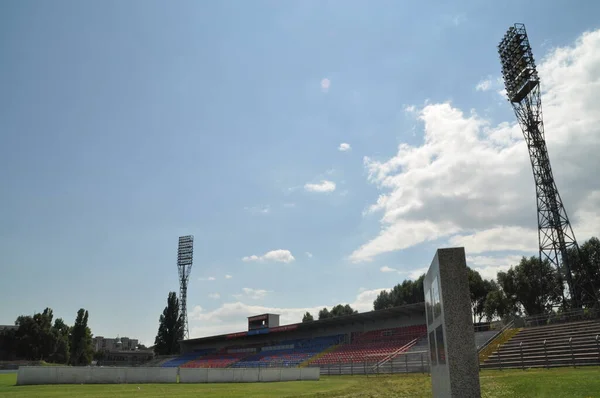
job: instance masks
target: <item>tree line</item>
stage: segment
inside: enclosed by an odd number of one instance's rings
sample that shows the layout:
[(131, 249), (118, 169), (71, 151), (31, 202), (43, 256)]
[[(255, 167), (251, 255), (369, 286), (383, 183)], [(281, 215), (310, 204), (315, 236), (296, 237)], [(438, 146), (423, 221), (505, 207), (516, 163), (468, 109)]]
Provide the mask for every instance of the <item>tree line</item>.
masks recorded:
[[(341, 316), (350, 315), (358, 313), (358, 311), (353, 309), (350, 305), (346, 304), (346, 305), (339, 304), (332, 307), (331, 311), (326, 308), (321, 309), (318, 314), (318, 320), (333, 318)], [(314, 321), (314, 317), (307, 311), (302, 318), (302, 322), (307, 322)]]
[[(477, 271), (467, 267), (468, 280), (473, 318), (474, 323), (507, 317), (512, 315), (525, 316), (548, 314), (557, 308), (570, 309), (571, 303), (566, 287), (564, 270), (558, 270), (546, 260), (540, 261), (540, 257), (522, 257), (519, 263), (510, 267), (507, 271), (498, 272), (495, 279), (484, 279)], [(576, 248), (569, 249), (568, 254), (572, 268), (572, 278), (579, 283), (582, 288), (578, 291), (577, 301), (588, 307), (599, 305), (600, 291), (600, 239), (593, 237), (581, 244), (579, 252)], [(389, 290), (380, 292), (373, 303), (373, 310), (379, 310), (409, 304), (424, 302), (423, 280), (424, 274), (415, 280), (405, 280)], [(326, 307), (319, 311), (318, 320), (357, 313), (348, 305), (337, 304), (330, 312)], [(301, 322), (315, 321), (311, 313), (305, 312)]]
[[(73, 326), (68, 326), (62, 318), (53, 319), (53, 312), (52, 308), (46, 308), (43, 312), (32, 315), (23, 315), (18, 317), (15, 322), (16, 328), (8, 328), (0, 331), (0, 360), (14, 360), (19, 359), (37, 361), (44, 361), (49, 363), (75, 365), (89, 365), (93, 359), (101, 359), (104, 355), (103, 351), (94, 352), (92, 332), (88, 326), (89, 314), (87, 310), (81, 308), (78, 312)], [(174, 292), (170, 292), (168, 297), (167, 304), (159, 319), (159, 328), (155, 341), (154, 352), (159, 355), (168, 355), (180, 353), (179, 341), (183, 339), (183, 319), (179, 310), (179, 301)], [(139, 348), (147, 348), (140, 344)]]
[(23, 315), (18, 317), (15, 322), (16, 329), (6, 329), (0, 332), (0, 358), (7, 360), (21, 359), (32, 360), (42, 360), (47, 362), (59, 364), (82, 365), (90, 364), (94, 353), (91, 330), (88, 326), (89, 312), (82, 308), (78, 312), (73, 326), (68, 326), (62, 318), (53, 319), (53, 312), (52, 308), (47, 308), (42, 312), (31, 315)]

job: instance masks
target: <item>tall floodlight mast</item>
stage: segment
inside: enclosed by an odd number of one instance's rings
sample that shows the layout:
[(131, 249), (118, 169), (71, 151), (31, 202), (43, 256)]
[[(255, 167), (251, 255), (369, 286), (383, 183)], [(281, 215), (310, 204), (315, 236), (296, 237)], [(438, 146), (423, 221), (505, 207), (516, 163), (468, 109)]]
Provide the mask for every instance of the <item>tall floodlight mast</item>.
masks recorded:
[(573, 280), (572, 264), (567, 252), (571, 248), (579, 249), (568, 217), (553, 177), (545, 140), (539, 79), (531, 48), (524, 24), (518, 23), (508, 29), (498, 48), (506, 91), (523, 133), (528, 147), (536, 188), (539, 248), (540, 261), (547, 259), (566, 279), (572, 306), (580, 307), (579, 283)]
[(180, 294), (179, 298), (180, 304), (180, 313), (183, 318), (184, 330), (184, 338), (189, 339), (189, 333), (186, 304), (187, 298), (187, 287), (192, 266), (193, 258), (193, 241), (194, 239), (192, 235), (179, 237), (178, 250), (177, 264), (179, 276), (180, 290)]

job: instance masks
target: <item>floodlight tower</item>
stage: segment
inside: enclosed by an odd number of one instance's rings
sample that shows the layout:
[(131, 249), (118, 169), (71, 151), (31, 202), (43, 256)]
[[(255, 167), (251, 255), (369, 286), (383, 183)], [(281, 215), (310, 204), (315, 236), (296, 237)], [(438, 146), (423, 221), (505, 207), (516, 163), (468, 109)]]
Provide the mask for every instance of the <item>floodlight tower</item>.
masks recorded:
[(184, 338), (189, 339), (189, 330), (188, 326), (186, 302), (187, 300), (187, 287), (192, 266), (193, 258), (193, 236), (191, 235), (179, 237), (178, 250), (177, 264), (179, 276), (180, 290), (180, 313), (183, 319), (184, 331)]
[(540, 261), (547, 259), (566, 278), (572, 306), (580, 307), (579, 283), (573, 280), (572, 265), (567, 251), (571, 248), (579, 249), (566, 211), (558, 191), (552, 172), (545, 140), (539, 79), (530, 44), (524, 24), (517, 23), (510, 27), (498, 46), (498, 50), (502, 67), (502, 73), (508, 98), (512, 106), (524, 135), (528, 147), (536, 189), (538, 226), (539, 252)]

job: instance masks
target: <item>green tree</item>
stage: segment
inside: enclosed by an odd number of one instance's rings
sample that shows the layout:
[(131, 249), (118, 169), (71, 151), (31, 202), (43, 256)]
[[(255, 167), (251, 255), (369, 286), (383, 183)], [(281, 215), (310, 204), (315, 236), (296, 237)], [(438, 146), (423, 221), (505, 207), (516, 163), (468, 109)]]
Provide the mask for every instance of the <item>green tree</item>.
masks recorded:
[(52, 329), (52, 323), (53, 313), (50, 308), (46, 308), (42, 313), (36, 313), (32, 316), (19, 316), (14, 324), (19, 327), (15, 334), (16, 352), (17, 356), (24, 359), (37, 360), (47, 360), (54, 351), (56, 341)]
[(509, 307), (509, 312), (523, 312), (528, 316), (549, 313), (554, 306), (558, 305), (561, 301), (563, 286), (560, 276), (554, 267), (547, 261), (540, 262), (539, 257), (523, 257), (518, 265), (512, 267), (506, 272), (499, 272), (497, 276), (497, 281), (506, 298), (506, 303)]
[(320, 320), (331, 318), (333, 318), (332, 317), (328, 309), (327, 308), (323, 308), (323, 309), (319, 311), (318, 318)]
[(319, 311), (318, 318), (320, 320), (342, 316), (355, 314), (359, 312), (353, 309), (350, 305), (346, 304), (346, 305), (339, 304), (335, 306), (330, 310), (324, 308)]
[(32, 315), (22, 316), (17, 317), (15, 324), (18, 328), (16, 332), (16, 351), (19, 358), (31, 360), (35, 360), (40, 359), (39, 350), (39, 327), (35, 322)]
[(167, 305), (164, 310), (159, 319), (159, 326), (157, 335), (155, 339), (155, 345), (154, 350), (157, 355), (170, 355), (180, 353), (180, 348), (179, 341), (183, 339), (184, 335), (184, 330), (183, 317), (180, 315), (179, 302), (175, 292), (170, 292), (168, 296)]
[(373, 306), (375, 310), (379, 310), (404, 305), (424, 302), (424, 298), (423, 281), (425, 276), (424, 274), (415, 280), (405, 280), (401, 283), (396, 285), (389, 291), (385, 290), (381, 291), (373, 302)]
[(52, 335), (53, 333), (55, 343), (53, 352), (50, 357), (50, 361), (56, 363), (69, 363), (70, 355), (70, 346), (69, 337), (71, 330), (71, 328), (65, 324), (61, 318), (57, 318), (54, 323), (52, 330)]
[(314, 319), (312, 315), (308, 312), (306, 312), (303, 317), (302, 320), (303, 323), (307, 322), (311, 322), (315, 320)]
[(357, 312), (359, 311), (353, 309), (350, 305), (346, 304), (346, 305), (339, 304), (333, 307), (332, 308), (330, 312), (331, 316), (332, 317), (336, 317), (350, 315), (359, 313)]
[(467, 271), (470, 294), (471, 305), (474, 323), (481, 322), (485, 315), (485, 304), (488, 294), (493, 290), (498, 288), (493, 281), (483, 279), (477, 271), (467, 267)]
[(487, 321), (490, 321), (495, 318), (502, 319), (510, 314), (513, 308), (509, 299), (507, 298), (505, 293), (500, 288), (496, 282), (490, 280), (490, 290), (486, 297), (483, 310)]
[(17, 339), (16, 335), (17, 331), (14, 329), (5, 329), (0, 331), (0, 360), (13, 360), (17, 358)]
[(581, 244), (579, 254), (575, 248), (569, 249), (569, 258), (571, 259), (573, 280), (579, 286), (578, 301), (582, 303), (587, 307), (599, 306), (600, 296), (600, 239), (593, 237)]
[(74, 365), (88, 365), (91, 363), (93, 356), (93, 344), (91, 331), (87, 325), (89, 316), (88, 311), (81, 309), (77, 312), (77, 317), (74, 325), (71, 331), (70, 338), (70, 362)]

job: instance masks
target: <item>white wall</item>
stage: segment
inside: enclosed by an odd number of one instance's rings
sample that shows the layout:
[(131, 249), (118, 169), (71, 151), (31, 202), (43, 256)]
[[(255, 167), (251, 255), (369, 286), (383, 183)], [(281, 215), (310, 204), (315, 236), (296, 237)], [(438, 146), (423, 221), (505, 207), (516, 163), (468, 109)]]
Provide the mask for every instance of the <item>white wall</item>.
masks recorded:
[(209, 369), (180, 368), (180, 383), (222, 383), (245, 382), (272, 382), (302, 380), (319, 380), (320, 376), (320, 368), (309, 368), (229, 368), (219, 369), (215, 368)]
[(19, 368), (17, 375), (17, 385), (48, 384), (108, 384), (131, 383), (175, 383), (177, 380), (177, 368), (141, 367), (79, 367), (57, 366), (25, 366)]
[[(177, 383), (177, 368), (136, 367), (132, 368), (118, 367), (84, 367), (50, 366), (25, 366), (19, 368), (17, 375), (17, 385), (58, 384), (114, 384), (127, 383), (132, 384), (155, 383)], [(303, 380), (320, 380), (320, 368), (272, 368), (262, 369), (258, 368), (246, 369), (229, 368), (223, 369), (204, 369), (180, 368), (180, 383), (259, 382), (269, 382)]]

